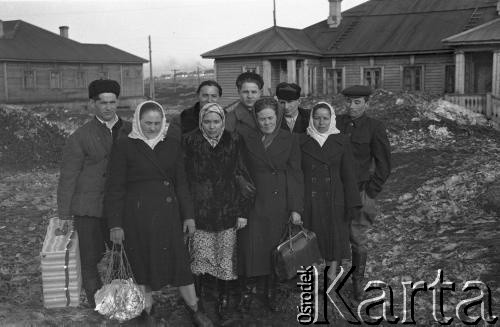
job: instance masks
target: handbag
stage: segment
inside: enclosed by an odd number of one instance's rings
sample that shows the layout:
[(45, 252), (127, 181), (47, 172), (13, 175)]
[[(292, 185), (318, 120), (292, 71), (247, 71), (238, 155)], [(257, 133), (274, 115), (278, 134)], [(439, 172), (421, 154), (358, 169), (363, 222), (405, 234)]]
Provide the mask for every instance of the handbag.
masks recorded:
[(321, 261), (321, 256), (316, 235), (314, 232), (308, 230), (301, 225), (300, 226), (300, 230), (296, 233), (292, 233), (292, 223), (289, 222), (283, 234), (284, 234), (280, 243), (273, 252), (273, 263), (276, 276), (281, 280), (289, 280), (293, 278), (297, 275), (297, 271), (303, 266), (307, 267)]

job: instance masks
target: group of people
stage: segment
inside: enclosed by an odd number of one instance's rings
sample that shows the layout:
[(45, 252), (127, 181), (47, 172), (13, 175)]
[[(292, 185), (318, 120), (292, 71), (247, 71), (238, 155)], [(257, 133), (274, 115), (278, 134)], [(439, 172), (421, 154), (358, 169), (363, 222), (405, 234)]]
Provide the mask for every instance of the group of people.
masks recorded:
[(276, 311), (277, 282), (271, 256), (288, 224), (302, 224), (317, 234), (321, 253), (329, 268), (327, 277), (333, 280), (341, 260), (351, 258), (356, 270), (353, 277), (353, 296), (360, 301), (367, 253), (366, 233), (375, 215), (375, 198), (390, 174), (390, 148), (383, 123), (364, 114), (371, 90), (364, 86), (352, 86), (343, 91), (349, 105), (349, 114), (336, 117), (334, 109), (328, 102), (317, 102), (310, 111), (300, 108), (301, 87), (293, 83), (279, 83), (274, 97), (262, 97), (263, 81), (259, 74), (247, 72), (237, 76), (236, 85), (240, 99), (232, 111), (226, 112), (218, 102), (222, 95), (222, 87), (215, 81), (202, 81), (197, 91), (199, 101), (192, 107), (183, 111), (178, 122), (168, 122), (163, 107), (152, 100), (137, 105), (131, 125), (115, 115), (121, 86), (110, 80), (96, 80), (89, 85), (89, 98), (97, 116), (70, 136), (64, 151), (58, 190), (58, 205), (60, 219), (73, 219), (79, 236), (83, 285), (89, 303), (95, 307), (94, 294), (102, 286), (96, 267), (102, 256), (107, 239), (124, 247), (137, 283), (143, 286), (146, 296), (145, 314), (149, 314), (153, 303), (151, 292), (168, 285), (177, 286), (197, 326), (211, 326), (211, 321), (198, 305), (198, 297), (203, 294), (203, 275), (212, 275), (217, 281), (219, 291), (217, 311), (223, 318), (229, 307), (228, 282), (236, 280), (239, 287), (238, 310), (248, 311), (256, 291), (262, 292), (267, 308)]

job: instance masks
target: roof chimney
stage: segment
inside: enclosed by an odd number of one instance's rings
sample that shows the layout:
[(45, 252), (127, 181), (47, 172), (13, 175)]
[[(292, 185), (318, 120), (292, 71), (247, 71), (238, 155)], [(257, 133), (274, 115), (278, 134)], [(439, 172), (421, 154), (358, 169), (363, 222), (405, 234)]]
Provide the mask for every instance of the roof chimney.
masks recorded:
[(67, 26), (61, 26), (59, 27), (60, 31), (60, 36), (66, 38), (70, 37), (68, 35), (69, 27)]
[(330, 28), (335, 28), (339, 26), (341, 22), (342, 17), (341, 16), (341, 4), (342, 0), (328, 0), (329, 2), (329, 15), (327, 21), (328, 24)]
[(4, 35), (3, 22), (4, 21), (0, 20), (0, 37), (1, 39)]

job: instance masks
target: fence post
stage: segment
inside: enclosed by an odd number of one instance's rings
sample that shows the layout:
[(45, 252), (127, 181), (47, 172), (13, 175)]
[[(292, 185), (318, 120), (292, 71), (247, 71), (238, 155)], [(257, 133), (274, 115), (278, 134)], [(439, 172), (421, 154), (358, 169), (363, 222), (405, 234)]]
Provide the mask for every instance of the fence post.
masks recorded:
[(486, 116), (487, 118), (491, 118), (492, 114), (492, 102), (491, 93), (487, 93), (486, 96)]

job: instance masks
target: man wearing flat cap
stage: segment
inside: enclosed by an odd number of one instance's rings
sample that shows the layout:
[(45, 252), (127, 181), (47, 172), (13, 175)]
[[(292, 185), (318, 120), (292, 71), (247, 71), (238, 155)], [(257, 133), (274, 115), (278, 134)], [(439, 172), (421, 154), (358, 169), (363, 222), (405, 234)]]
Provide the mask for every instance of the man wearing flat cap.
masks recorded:
[(375, 200), (390, 174), (391, 166), (391, 157), (390, 146), (385, 128), (382, 122), (366, 115), (365, 111), (368, 107), (368, 101), (372, 91), (368, 86), (356, 85), (345, 89), (341, 92), (346, 98), (348, 106), (348, 114), (337, 116), (337, 128), (344, 134), (350, 137), (352, 148), (356, 163), (356, 175), (363, 206), (360, 215), (351, 222), (350, 236), (352, 255), (352, 263), (356, 268), (353, 277), (354, 298), (359, 301), (362, 297), (363, 281), (367, 255), (367, 231), (371, 226), (376, 215)]
[(92, 81), (88, 88), (91, 107), (95, 114), (93, 118), (70, 135), (64, 148), (57, 193), (58, 213), (61, 220), (72, 220), (78, 233), (81, 263), (82, 282), (89, 304), (95, 308), (94, 294), (102, 285), (97, 269), (97, 264), (102, 257), (105, 250), (105, 243), (109, 238), (109, 232), (106, 226), (106, 220), (102, 216), (103, 197), (106, 179), (108, 162), (113, 144), (118, 138), (126, 137), (131, 130), (131, 124), (120, 119), (116, 113), (120, 91), (120, 86), (115, 80), (101, 80)]
[(309, 111), (300, 107), (300, 98), (301, 90), (300, 86), (294, 83), (288, 83), (284, 82), (277, 85), (276, 90), (276, 98), (284, 113), (284, 120), (282, 120), (281, 128), (289, 131), (292, 133), (305, 133), (309, 123)]

